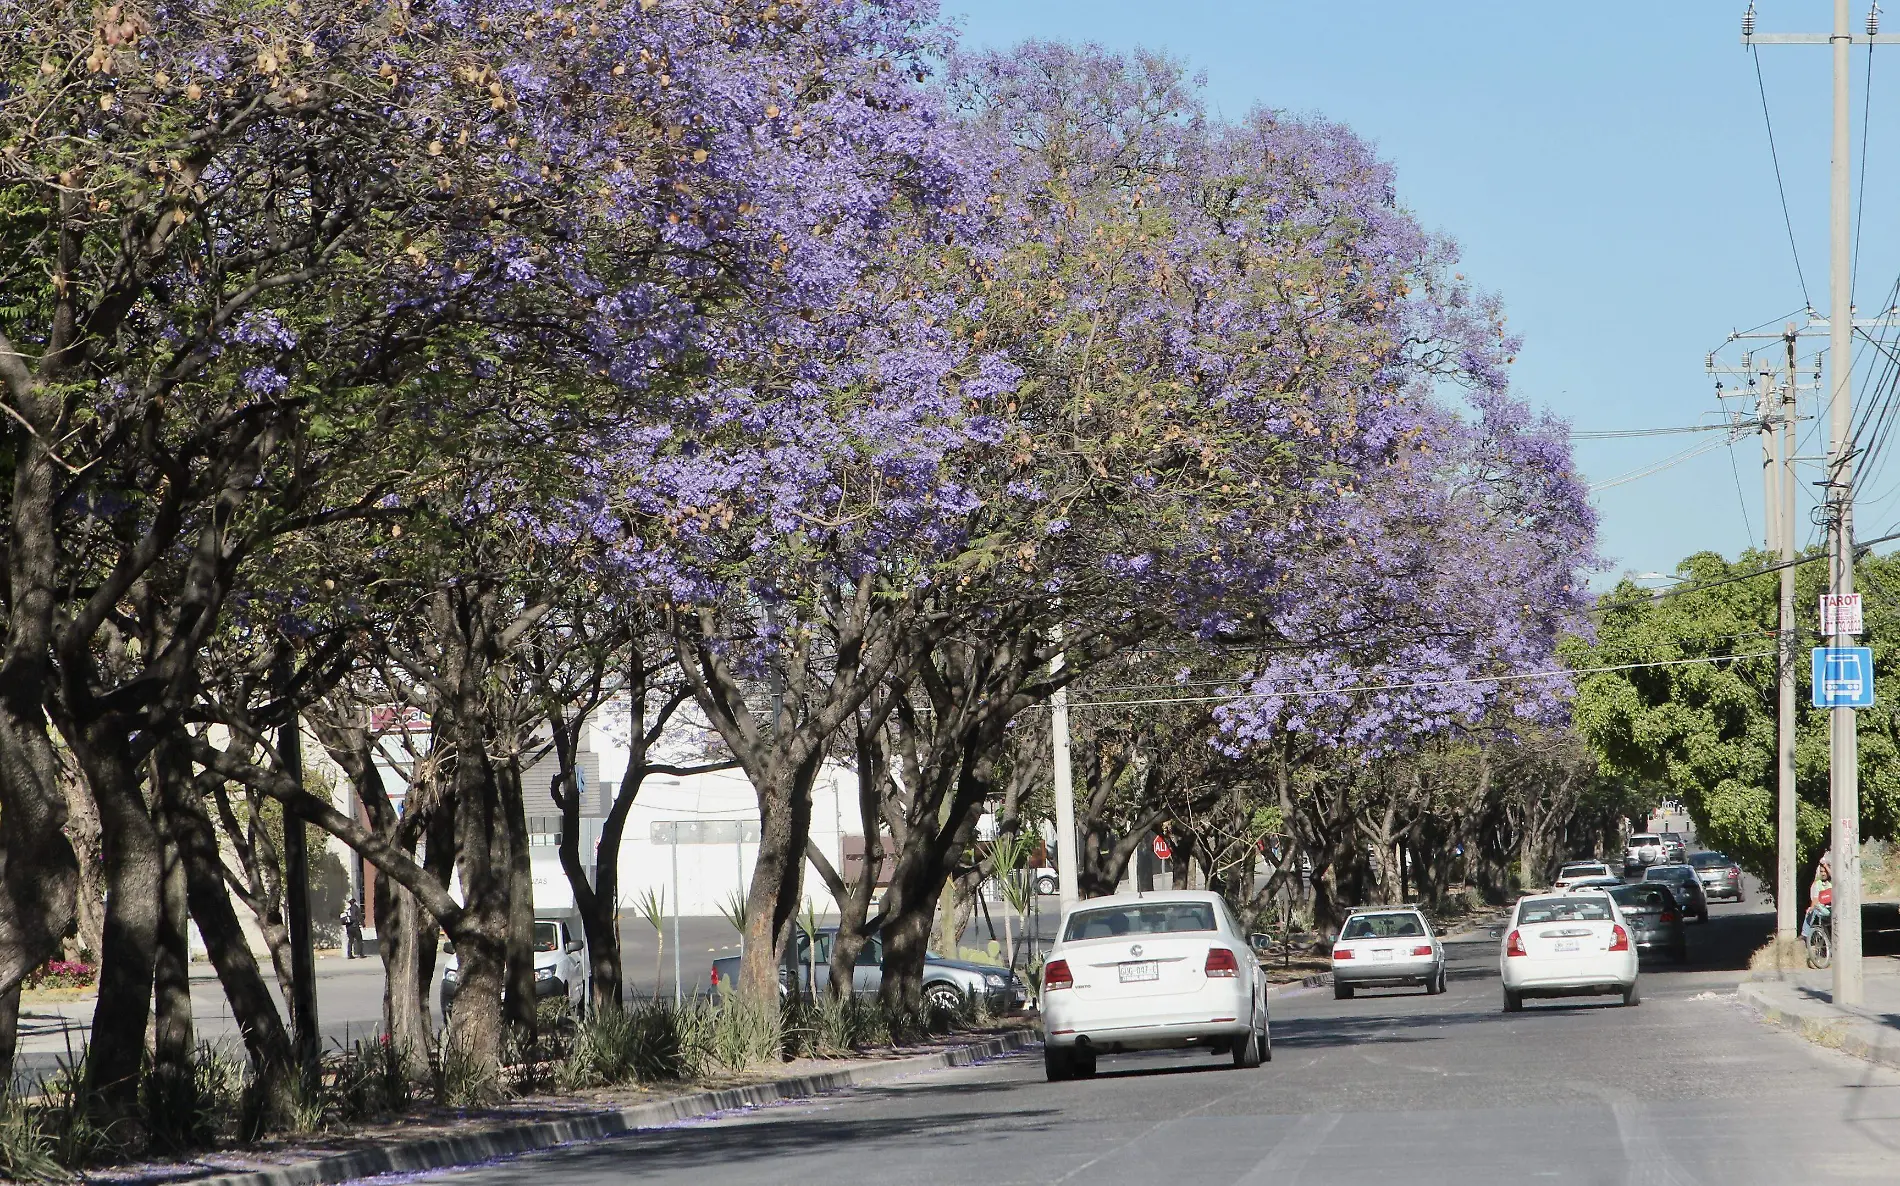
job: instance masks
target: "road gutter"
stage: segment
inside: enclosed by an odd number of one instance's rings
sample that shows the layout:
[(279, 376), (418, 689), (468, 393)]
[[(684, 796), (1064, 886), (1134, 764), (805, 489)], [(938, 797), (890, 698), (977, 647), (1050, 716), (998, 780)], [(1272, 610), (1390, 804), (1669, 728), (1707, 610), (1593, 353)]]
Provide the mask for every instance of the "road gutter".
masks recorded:
[(469, 1166), (496, 1159), (619, 1136), (683, 1121), (890, 1082), (918, 1073), (969, 1065), (1037, 1045), (1037, 1037), (1028, 1031), (1015, 1032), (933, 1053), (757, 1084), (691, 1094), (620, 1109), (405, 1142), (253, 1170), (190, 1178), (190, 1186), (324, 1186), (392, 1173), (415, 1173)]
[(1776, 981), (1746, 981), (1737, 987), (1737, 999), (1767, 1023), (1792, 1031), (1811, 1043), (1876, 1064), (1900, 1069), (1900, 1036), (1893, 1028), (1819, 1000), (1801, 998)]

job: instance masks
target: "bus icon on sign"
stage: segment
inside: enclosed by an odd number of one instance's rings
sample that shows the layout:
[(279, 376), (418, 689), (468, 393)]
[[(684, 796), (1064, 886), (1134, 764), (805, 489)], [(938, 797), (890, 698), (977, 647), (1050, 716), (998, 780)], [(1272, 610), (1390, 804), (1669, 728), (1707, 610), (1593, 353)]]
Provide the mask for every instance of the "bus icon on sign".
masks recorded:
[(1811, 701), (1815, 707), (1871, 707), (1874, 703), (1872, 652), (1870, 648), (1816, 648), (1812, 656), (1813, 696)]

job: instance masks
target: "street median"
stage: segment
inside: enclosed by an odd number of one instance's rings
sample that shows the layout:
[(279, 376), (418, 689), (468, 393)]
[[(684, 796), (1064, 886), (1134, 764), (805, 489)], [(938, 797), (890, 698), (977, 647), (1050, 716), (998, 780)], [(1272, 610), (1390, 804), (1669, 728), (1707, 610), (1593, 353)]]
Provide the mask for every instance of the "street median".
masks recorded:
[(968, 1065), (1025, 1049), (1037, 1041), (1033, 1032), (1022, 1030), (930, 1053), (746, 1085), (681, 1095), (628, 1107), (386, 1144), (377, 1147), (190, 1179), (193, 1186), (323, 1186), (391, 1173), (414, 1173), (451, 1168), (573, 1144), (616, 1137), (683, 1121), (891, 1082), (917, 1073)]

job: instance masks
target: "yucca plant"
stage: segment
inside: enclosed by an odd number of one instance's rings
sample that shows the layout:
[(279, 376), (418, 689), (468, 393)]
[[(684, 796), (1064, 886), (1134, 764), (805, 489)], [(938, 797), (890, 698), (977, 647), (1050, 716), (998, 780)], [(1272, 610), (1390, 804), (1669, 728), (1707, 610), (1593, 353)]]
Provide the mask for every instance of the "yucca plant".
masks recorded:
[(666, 904), (664, 890), (651, 886), (635, 900), (635, 910), (654, 929), (656, 936), (656, 973), (654, 985), (654, 996), (657, 1001), (659, 996), (664, 964), (664, 949), (665, 945), (663, 923), (666, 916)]
[(53, 1140), (43, 1129), (41, 1112), (11, 1090), (0, 1092), (0, 1180), (39, 1183), (67, 1182), (75, 1178), (55, 1157)]

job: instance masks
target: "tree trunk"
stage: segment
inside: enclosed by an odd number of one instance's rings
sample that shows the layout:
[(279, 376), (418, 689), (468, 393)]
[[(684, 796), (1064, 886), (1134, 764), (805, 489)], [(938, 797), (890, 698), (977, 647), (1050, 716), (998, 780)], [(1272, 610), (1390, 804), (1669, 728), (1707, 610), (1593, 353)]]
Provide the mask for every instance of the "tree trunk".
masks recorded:
[(802, 900), (802, 879), (812, 814), (811, 789), (823, 751), (815, 751), (801, 766), (787, 771), (782, 761), (772, 761), (767, 769), (779, 776), (756, 784), (761, 814), (761, 840), (747, 896), (739, 988), (740, 998), (755, 1004), (776, 1004), (779, 998), (779, 971)]
[(87, 1056), (87, 1081), (98, 1120), (108, 1124), (137, 1115), (139, 1077), (146, 1051), (146, 1028), (152, 1016), (153, 980), (159, 933), (163, 860), (159, 838), (125, 746), (126, 733), (111, 738), (111, 727), (102, 723), (87, 729), (83, 748), (74, 746), (101, 810), (108, 895), (96, 1007)]
[(245, 938), (225, 884), (216, 834), (199, 794), (173, 770), (161, 766), (161, 792), (170, 830), (178, 845), (185, 875), (188, 908), (206, 945), (208, 959), (216, 971), (249, 1056), (254, 1081), (264, 1093), (263, 1104), (266, 1122), (275, 1122), (288, 1115), (293, 1058), (288, 1032)]
[(538, 1013), (535, 982), (533, 936), (534, 926), (533, 880), (524, 802), (521, 794), (519, 756), (511, 753), (505, 761), (491, 765), (500, 804), (500, 816), (505, 823), (501, 849), (507, 863), (508, 930), (505, 970), (504, 1022), (517, 1030), (523, 1042), (531, 1042), (537, 1030)]
[(154, 975), (154, 1036), (152, 1072), (147, 1087), (147, 1113), (153, 1132), (173, 1148), (184, 1148), (193, 1142), (197, 1125), (194, 1074), (187, 877), (178, 834), (170, 814), (161, 808), (157, 813), (162, 856), (160, 907)]
[[(58, 506), (65, 480), (55, 443), (62, 435), (63, 395), (58, 391), (59, 363), (42, 355), (38, 379), (9, 382), (8, 409), (13, 415), (0, 422), (0, 445), (13, 459), (4, 551), (6, 581), (4, 650), (0, 650), (0, 997), (11, 997), (15, 988), (56, 951), (75, 918), (79, 866), (64, 830), (68, 812), (44, 708), (50, 675), (59, 579)], [(12, 1042), (13, 1024), (0, 1016), (0, 1046)]]
[(78, 889), (76, 899), (76, 917), (79, 942), (87, 960), (96, 963), (103, 948), (105, 893), (103, 878), (102, 828), (97, 807), (80, 771), (62, 761), (62, 786), (68, 810), (67, 834), (71, 841), (78, 864)]
[(0, 1084), (12, 1084), (15, 1079), (14, 1065), (17, 1053), (18, 1015), (22, 988), (18, 984), (0, 993)]

